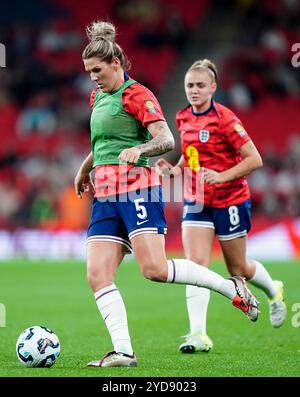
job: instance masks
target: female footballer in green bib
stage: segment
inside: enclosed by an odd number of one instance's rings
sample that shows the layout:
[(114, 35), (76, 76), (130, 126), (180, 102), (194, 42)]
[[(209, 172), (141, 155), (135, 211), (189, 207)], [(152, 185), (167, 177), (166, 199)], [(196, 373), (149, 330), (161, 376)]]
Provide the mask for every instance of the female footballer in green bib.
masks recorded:
[[(174, 140), (165, 119), (158, 101), (152, 92), (128, 76), (128, 62), (121, 48), (115, 41), (115, 29), (112, 24), (104, 22), (95, 22), (86, 30), (90, 41), (83, 52), (83, 60), (85, 69), (97, 85), (91, 96), (91, 151), (83, 162), (75, 178), (74, 184), (76, 193), (79, 197), (89, 186), (95, 191), (90, 222), (87, 235), (87, 277), (94, 294), (97, 306), (105, 323), (112, 340), (114, 350), (103, 357), (89, 363), (90, 367), (137, 366), (137, 360), (132, 347), (128, 329), (125, 305), (118, 289), (114, 282), (115, 274), (126, 252), (132, 251), (144, 276), (153, 281), (201, 286), (218, 292), (228, 298), (254, 322), (258, 316), (257, 301), (241, 277), (233, 277), (227, 280), (216, 273), (187, 259), (167, 259), (165, 252), (165, 243), (166, 223), (159, 179), (154, 170), (150, 167), (148, 158), (174, 149)], [(91, 176), (91, 170), (95, 168), (95, 178), (93, 183)]]

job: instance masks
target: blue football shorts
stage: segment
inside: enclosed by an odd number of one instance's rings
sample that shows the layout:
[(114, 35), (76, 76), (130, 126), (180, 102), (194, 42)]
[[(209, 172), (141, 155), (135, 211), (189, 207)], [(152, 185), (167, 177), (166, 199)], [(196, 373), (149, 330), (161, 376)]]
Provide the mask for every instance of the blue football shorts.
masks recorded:
[(147, 188), (114, 196), (110, 196), (103, 198), (94, 198), (92, 205), (91, 215), (87, 235), (87, 243), (94, 241), (106, 241), (113, 242), (124, 245), (127, 249), (127, 252), (133, 252), (130, 241), (135, 237), (144, 234), (166, 234), (167, 230), (167, 226), (164, 211), (164, 203), (162, 197), (161, 186), (153, 186)]
[(203, 206), (196, 203), (185, 200), (182, 221), (182, 228), (190, 226), (191, 227), (201, 227), (213, 229), (219, 240), (222, 241), (230, 240), (247, 235), (251, 227), (251, 211), (252, 205), (250, 199), (239, 204), (233, 205), (223, 208), (219, 208), (207, 206)]

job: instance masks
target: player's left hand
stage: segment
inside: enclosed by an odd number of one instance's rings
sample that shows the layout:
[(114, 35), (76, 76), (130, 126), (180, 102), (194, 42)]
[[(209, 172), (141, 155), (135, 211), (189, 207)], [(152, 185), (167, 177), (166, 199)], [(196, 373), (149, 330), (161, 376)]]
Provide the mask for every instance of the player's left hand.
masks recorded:
[(79, 170), (74, 180), (74, 186), (76, 195), (81, 199), (82, 199), (82, 193), (88, 192), (91, 188), (91, 190), (94, 195), (95, 191), (95, 187), (90, 173), (85, 173), (80, 170)]
[(131, 147), (133, 148), (123, 149), (118, 158), (121, 161), (134, 164), (138, 161), (141, 155), (141, 150), (135, 147)]
[(211, 185), (215, 184), (224, 183), (225, 181), (223, 176), (222, 173), (212, 170), (206, 168), (202, 168), (203, 175), (204, 177), (204, 181)]

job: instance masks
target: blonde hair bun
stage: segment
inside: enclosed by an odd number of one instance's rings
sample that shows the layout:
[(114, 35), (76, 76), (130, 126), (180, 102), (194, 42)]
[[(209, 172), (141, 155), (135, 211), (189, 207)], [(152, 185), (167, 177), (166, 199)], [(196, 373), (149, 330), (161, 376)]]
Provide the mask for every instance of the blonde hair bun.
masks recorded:
[(116, 31), (115, 26), (112, 24), (108, 22), (98, 21), (93, 21), (86, 29), (86, 33), (90, 41), (95, 41), (99, 40), (104, 39), (111, 41), (115, 41)]

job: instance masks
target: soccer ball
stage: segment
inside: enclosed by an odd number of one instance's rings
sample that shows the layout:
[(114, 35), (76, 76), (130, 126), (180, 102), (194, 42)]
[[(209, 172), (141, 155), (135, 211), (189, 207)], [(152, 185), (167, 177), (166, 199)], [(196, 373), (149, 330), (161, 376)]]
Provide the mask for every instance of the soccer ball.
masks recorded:
[(19, 337), (16, 344), (16, 353), (19, 360), (25, 367), (51, 367), (56, 361), (60, 354), (60, 343), (58, 338), (54, 332), (47, 327), (39, 326), (33, 326), (24, 330)]

